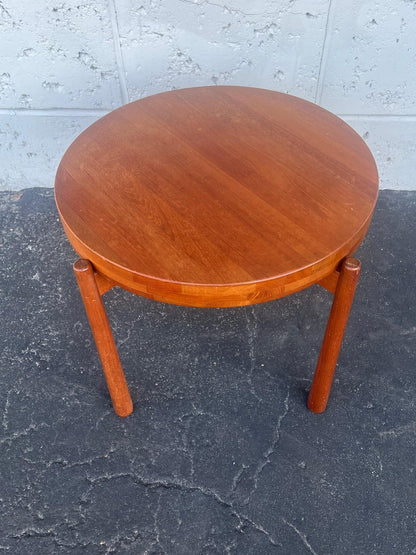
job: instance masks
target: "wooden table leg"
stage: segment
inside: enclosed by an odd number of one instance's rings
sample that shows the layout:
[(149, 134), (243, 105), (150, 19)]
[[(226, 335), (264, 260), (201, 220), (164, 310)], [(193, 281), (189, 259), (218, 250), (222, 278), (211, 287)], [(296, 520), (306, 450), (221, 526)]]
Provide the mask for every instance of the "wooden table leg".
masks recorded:
[(315, 373), (308, 399), (308, 407), (312, 412), (319, 413), (325, 410), (330, 392), (331, 386), (342, 341), (360, 272), (361, 266), (359, 260), (352, 258), (346, 258), (342, 264), (340, 271), (333, 302), (324, 337)]
[(91, 263), (87, 260), (80, 259), (76, 261), (73, 267), (90, 324), (101, 361), (114, 409), (117, 415), (124, 417), (132, 413), (133, 409), (133, 405), (118, 354), (105, 309), (97, 284)]

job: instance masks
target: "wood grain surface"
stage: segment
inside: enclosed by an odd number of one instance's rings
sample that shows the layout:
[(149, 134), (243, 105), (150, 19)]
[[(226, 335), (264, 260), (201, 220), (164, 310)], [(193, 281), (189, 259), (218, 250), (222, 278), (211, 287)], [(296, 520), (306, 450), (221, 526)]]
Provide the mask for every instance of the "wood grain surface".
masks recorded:
[(125, 288), (141, 295), (161, 301), (194, 306), (232, 306), (252, 304), (284, 296), (322, 280), (336, 269), (342, 259), (354, 252), (367, 232), (377, 197), (378, 177), (373, 157), (362, 139), (343, 121), (316, 105), (289, 95), (255, 88), (222, 86), (185, 89), (163, 93), (128, 104), (100, 119), (79, 136), (67, 151), (58, 169), (55, 188), (57, 206), (68, 238), (81, 258), (90, 260), (97, 272)]

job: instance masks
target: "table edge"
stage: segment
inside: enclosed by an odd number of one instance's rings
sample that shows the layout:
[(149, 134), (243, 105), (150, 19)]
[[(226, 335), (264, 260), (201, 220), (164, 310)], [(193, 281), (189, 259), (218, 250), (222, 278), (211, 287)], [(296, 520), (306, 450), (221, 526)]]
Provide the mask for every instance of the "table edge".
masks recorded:
[(238, 283), (206, 284), (178, 282), (141, 274), (121, 266), (103, 257), (84, 244), (72, 231), (66, 223), (58, 207), (58, 212), (66, 234), (72, 246), (80, 258), (89, 260), (97, 272), (113, 281), (116, 285), (138, 295), (154, 300), (171, 304), (199, 307), (221, 307), (244, 306), (270, 301), (287, 296), (315, 284), (335, 271), (344, 258), (353, 254), (363, 240), (371, 222), (376, 202), (375, 198), (374, 206), (360, 229), (344, 244), (324, 258), (290, 273), (257, 280)]

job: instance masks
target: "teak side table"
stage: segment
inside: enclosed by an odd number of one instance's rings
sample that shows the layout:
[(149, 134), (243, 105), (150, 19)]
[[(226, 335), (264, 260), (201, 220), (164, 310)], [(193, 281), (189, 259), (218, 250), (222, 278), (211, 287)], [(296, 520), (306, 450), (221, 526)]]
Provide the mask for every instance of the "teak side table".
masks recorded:
[(243, 87), (215, 86), (178, 90), (155, 95), (121, 107), (94, 123), (75, 140), (63, 157), (56, 176), (56, 202), (66, 234), (80, 258), (73, 266), (94, 336), (115, 411), (120, 416), (127, 416), (134, 410), (101, 296), (115, 285), (153, 300), (198, 307), (225, 307), (249, 305), (283, 297), (317, 283), (335, 294), (307, 405), (312, 412), (324, 412), (360, 270), (360, 262), (351, 256), (364, 238), (374, 210), (378, 189), (378, 177), (375, 162), (365, 143), (346, 123), (322, 108), (298, 98), (273, 91)]

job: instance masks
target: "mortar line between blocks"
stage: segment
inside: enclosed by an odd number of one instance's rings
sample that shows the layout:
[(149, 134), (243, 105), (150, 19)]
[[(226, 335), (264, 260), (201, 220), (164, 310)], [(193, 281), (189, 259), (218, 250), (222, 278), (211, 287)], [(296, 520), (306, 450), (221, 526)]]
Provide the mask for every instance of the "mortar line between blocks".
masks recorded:
[(0, 109), (0, 116), (4, 115), (11, 116), (36, 116), (69, 117), (73, 116), (90, 117), (100, 117), (109, 113), (110, 109), (100, 109), (78, 108), (49, 108), (41, 109), (19, 108), (11, 108), (9, 109)]
[(347, 114), (337, 114), (338, 117), (342, 118), (346, 118), (358, 120), (378, 120), (401, 121), (416, 121), (416, 114), (364, 114), (366, 113), (360, 114), (351, 114), (345, 113)]
[(128, 94), (126, 76), (125, 72), (125, 68), (121, 46), (120, 42), (120, 38), (118, 22), (116, 5), (115, 4), (115, 0), (108, 0), (108, 4), (109, 8), (113, 34), (113, 38), (116, 60), (118, 70), (120, 87), (122, 103), (125, 104), (129, 102), (129, 98)]
[(332, 0), (329, 0), (327, 18), (325, 27), (325, 31), (322, 49), (322, 53), (320, 62), (319, 69), (317, 84), (315, 96), (315, 103), (320, 104), (322, 99), (324, 79), (325, 75), (329, 51), (330, 37), (330, 29), (332, 29)]
[[(4, 115), (11, 116), (46, 116), (69, 117), (73, 116), (88, 117), (101, 117), (109, 113), (112, 109), (74, 108), (46, 108), (42, 109), (20, 108), (0, 108), (0, 116)], [(416, 121), (416, 114), (383, 114), (349, 113), (337, 113), (336, 115), (341, 118), (348, 118), (358, 120), (379, 120), (402, 121)]]

